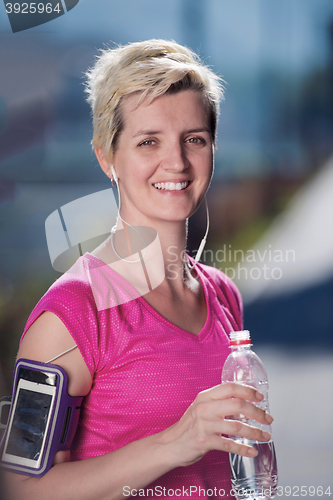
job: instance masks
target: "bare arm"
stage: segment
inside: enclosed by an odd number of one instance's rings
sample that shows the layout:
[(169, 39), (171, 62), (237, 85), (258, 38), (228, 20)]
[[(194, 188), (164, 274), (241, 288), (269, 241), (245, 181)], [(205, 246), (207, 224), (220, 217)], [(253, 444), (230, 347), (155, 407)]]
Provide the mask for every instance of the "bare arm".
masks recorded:
[[(210, 450), (215, 449), (246, 455), (250, 454), (252, 449), (221, 436), (222, 433), (242, 436), (261, 441), (267, 441), (269, 436), (264, 437), (260, 430), (238, 422), (226, 420), (227, 415), (241, 413), (262, 423), (272, 420), (261, 410), (247, 401), (257, 402), (263, 397), (256, 395), (255, 389), (237, 384), (229, 383), (201, 392), (179, 421), (164, 431), (131, 443), (117, 450), (105, 455), (76, 462), (64, 462), (64, 456), (42, 478), (35, 478), (12, 473), (6, 473), (6, 483), (11, 495), (11, 500), (34, 500), (39, 497), (48, 500), (76, 500), (100, 500), (123, 499), (123, 487), (127, 486), (138, 489), (143, 488), (167, 472), (176, 467), (189, 465), (199, 460)], [(57, 316), (46, 311), (30, 328), (19, 349), (18, 356), (44, 362), (74, 345), (74, 341), (66, 328)], [(78, 349), (74, 349), (54, 362), (65, 369), (69, 377), (69, 394), (73, 396), (82, 396), (89, 392), (92, 382), (92, 377)]]

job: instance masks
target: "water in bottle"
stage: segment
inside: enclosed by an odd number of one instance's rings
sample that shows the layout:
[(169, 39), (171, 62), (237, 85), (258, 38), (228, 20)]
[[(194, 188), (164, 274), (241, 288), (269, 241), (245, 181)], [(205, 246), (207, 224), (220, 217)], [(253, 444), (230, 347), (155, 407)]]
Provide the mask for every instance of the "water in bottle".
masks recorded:
[[(277, 488), (277, 466), (275, 450), (273, 441), (265, 442), (252, 441), (238, 436), (228, 436), (237, 442), (254, 447), (258, 452), (257, 457), (246, 457), (229, 453), (232, 484), (237, 500), (274, 498)], [(264, 396), (263, 400), (257, 405), (269, 412), (267, 374), (262, 362), (258, 356), (251, 349), (251, 339), (248, 331), (230, 333), (230, 344), (231, 352), (224, 365), (222, 373), (222, 382), (237, 382), (252, 386), (259, 390)], [(243, 414), (231, 417), (271, 433), (270, 425), (261, 424), (253, 420), (246, 419)]]

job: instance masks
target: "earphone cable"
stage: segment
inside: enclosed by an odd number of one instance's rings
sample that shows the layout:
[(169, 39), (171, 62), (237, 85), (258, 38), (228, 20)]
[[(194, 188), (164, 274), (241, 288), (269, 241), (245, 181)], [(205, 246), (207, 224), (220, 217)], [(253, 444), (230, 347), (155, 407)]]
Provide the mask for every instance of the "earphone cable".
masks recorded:
[[(120, 190), (118, 185), (118, 181), (114, 175), (114, 179), (116, 184), (118, 195), (119, 205), (118, 212), (118, 216), (124, 224), (125, 224), (133, 229), (139, 234), (143, 241), (144, 245), (144, 253), (142, 257), (141, 257), (137, 260), (131, 260), (125, 259), (119, 255), (115, 248), (113, 240), (117, 225), (113, 226), (111, 230), (111, 242), (112, 248), (117, 257), (123, 261), (130, 263), (137, 263), (143, 260), (146, 254), (147, 250), (147, 245), (145, 240), (143, 236), (138, 229), (128, 223), (121, 217), (120, 213), (121, 205), (121, 201)], [(111, 183), (112, 185), (112, 181), (111, 179)]]
[(205, 195), (205, 200), (206, 212), (207, 222), (206, 231), (204, 237), (201, 242), (195, 258), (194, 264), (192, 265), (187, 257), (187, 265), (190, 270), (194, 268), (200, 259), (206, 243), (209, 230), (209, 213), (207, 200)]

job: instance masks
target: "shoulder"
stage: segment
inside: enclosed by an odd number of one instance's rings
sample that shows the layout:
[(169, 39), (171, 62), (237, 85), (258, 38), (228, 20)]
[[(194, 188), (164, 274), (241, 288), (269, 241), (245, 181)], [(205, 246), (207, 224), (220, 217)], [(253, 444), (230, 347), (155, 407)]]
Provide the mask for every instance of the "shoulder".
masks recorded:
[[(81, 257), (74, 266), (56, 281), (43, 296), (33, 310), (28, 319), (21, 340), (21, 347), (28, 331), (26, 344), (36, 350), (36, 338), (42, 349), (44, 345), (43, 358), (52, 357), (72, 346), (74, 340), (91, 374), (95, 372), (98, 361), (98, 354), (99, 330), (97, 309), (89, 281), (89, 273), (87, 273), (85, 258)], [(72, 357), (78, 354), (74, 351)]]
[(89, 275), (86, 263), (85, 257), (80, 257), (76, 263), (64, 274), (55, 281), (46, 292), (37, 304), (36, 308), (48, 309), (49, 306), (66, 308), (68, 310), (77, 311), (82, 308), (83, 309), (89, 306), (89, 309), (94, 309), (94, 299), (89, 280)]
[(67, 328), (76, 329), (81, 329), (83, 324), (92, 323), (97, 316), (97, 310), (93, 295), (89, 281), (89, 275), (86, 264), (85, 257), (81, 257), (68, 271), (54, 282), (39, 301), (33, 310), (27, 322), (23, 335), (44, 311), (48, 311), (53, 313), (60, 318)]
[(80, 292), (79, 297), (83, 296), (87, 297), (91, 295), (92, 297), (92, 294), (89, 277), (89, 272), (88, 261), (85, 255), (78, 259), (75, 264), (52, 284), (47, 293), (51, 293), (55, 295), (64, 293), (68, 293), (70, 295), (76, 292)]
[(204, 270), (207, 275), (213, 280), (215, 284), (221, 288), (229, 288), (233, 293), (237, 297), (241, 297), (240, 293), (237, 287), (233, 281), (227, 275), (217, 268), (203, 264), (199, 264), (201, 269)]
[(208, 279), (215, 288), (217, 292), (218, 298), (234, 312), (240, 319), (242, 324), (243, 318), (243, 304), (240, 292), (234, 282), (224, 273), (218, 269), (204, 264), (199, 264), (199, 268), (202, 272), (204, 276)]

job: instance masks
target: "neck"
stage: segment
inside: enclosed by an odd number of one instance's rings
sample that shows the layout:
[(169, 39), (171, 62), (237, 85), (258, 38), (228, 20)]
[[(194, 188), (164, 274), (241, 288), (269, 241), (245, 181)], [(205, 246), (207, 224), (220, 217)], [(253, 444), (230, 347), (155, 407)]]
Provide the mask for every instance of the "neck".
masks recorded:
[(187, 221), (182, 221), (179, 223), (171, 223), (162, 231), (158, 231), (160, 241), (163, 255), (166, 279), (174, 285), (180, 284), (184, 282), (184, 267), (186, 263), (185, 255), (186, 251), (187, 233)]
[[(172, 288), (178, 288), (188, 285), (189, 274), (185, 258), (187, 235), (187, 221), (162, 221), (151, 219), (146, 221), (142, 220), (136, 220), (122, 211), (117, 223), (117, 230), (123, 229), (126, 235), (127, 246), (134, 247), (131, 241), (134, 236), (138, 242), (142, 246), (143, 238), (145, 239), (146, 227), (154, 229), (157, 233), (162, 252), (166, 282)], [(139, 229), (136, 233), (130, 226)], [(140, 231), (140, 225), (142, 228)]]

